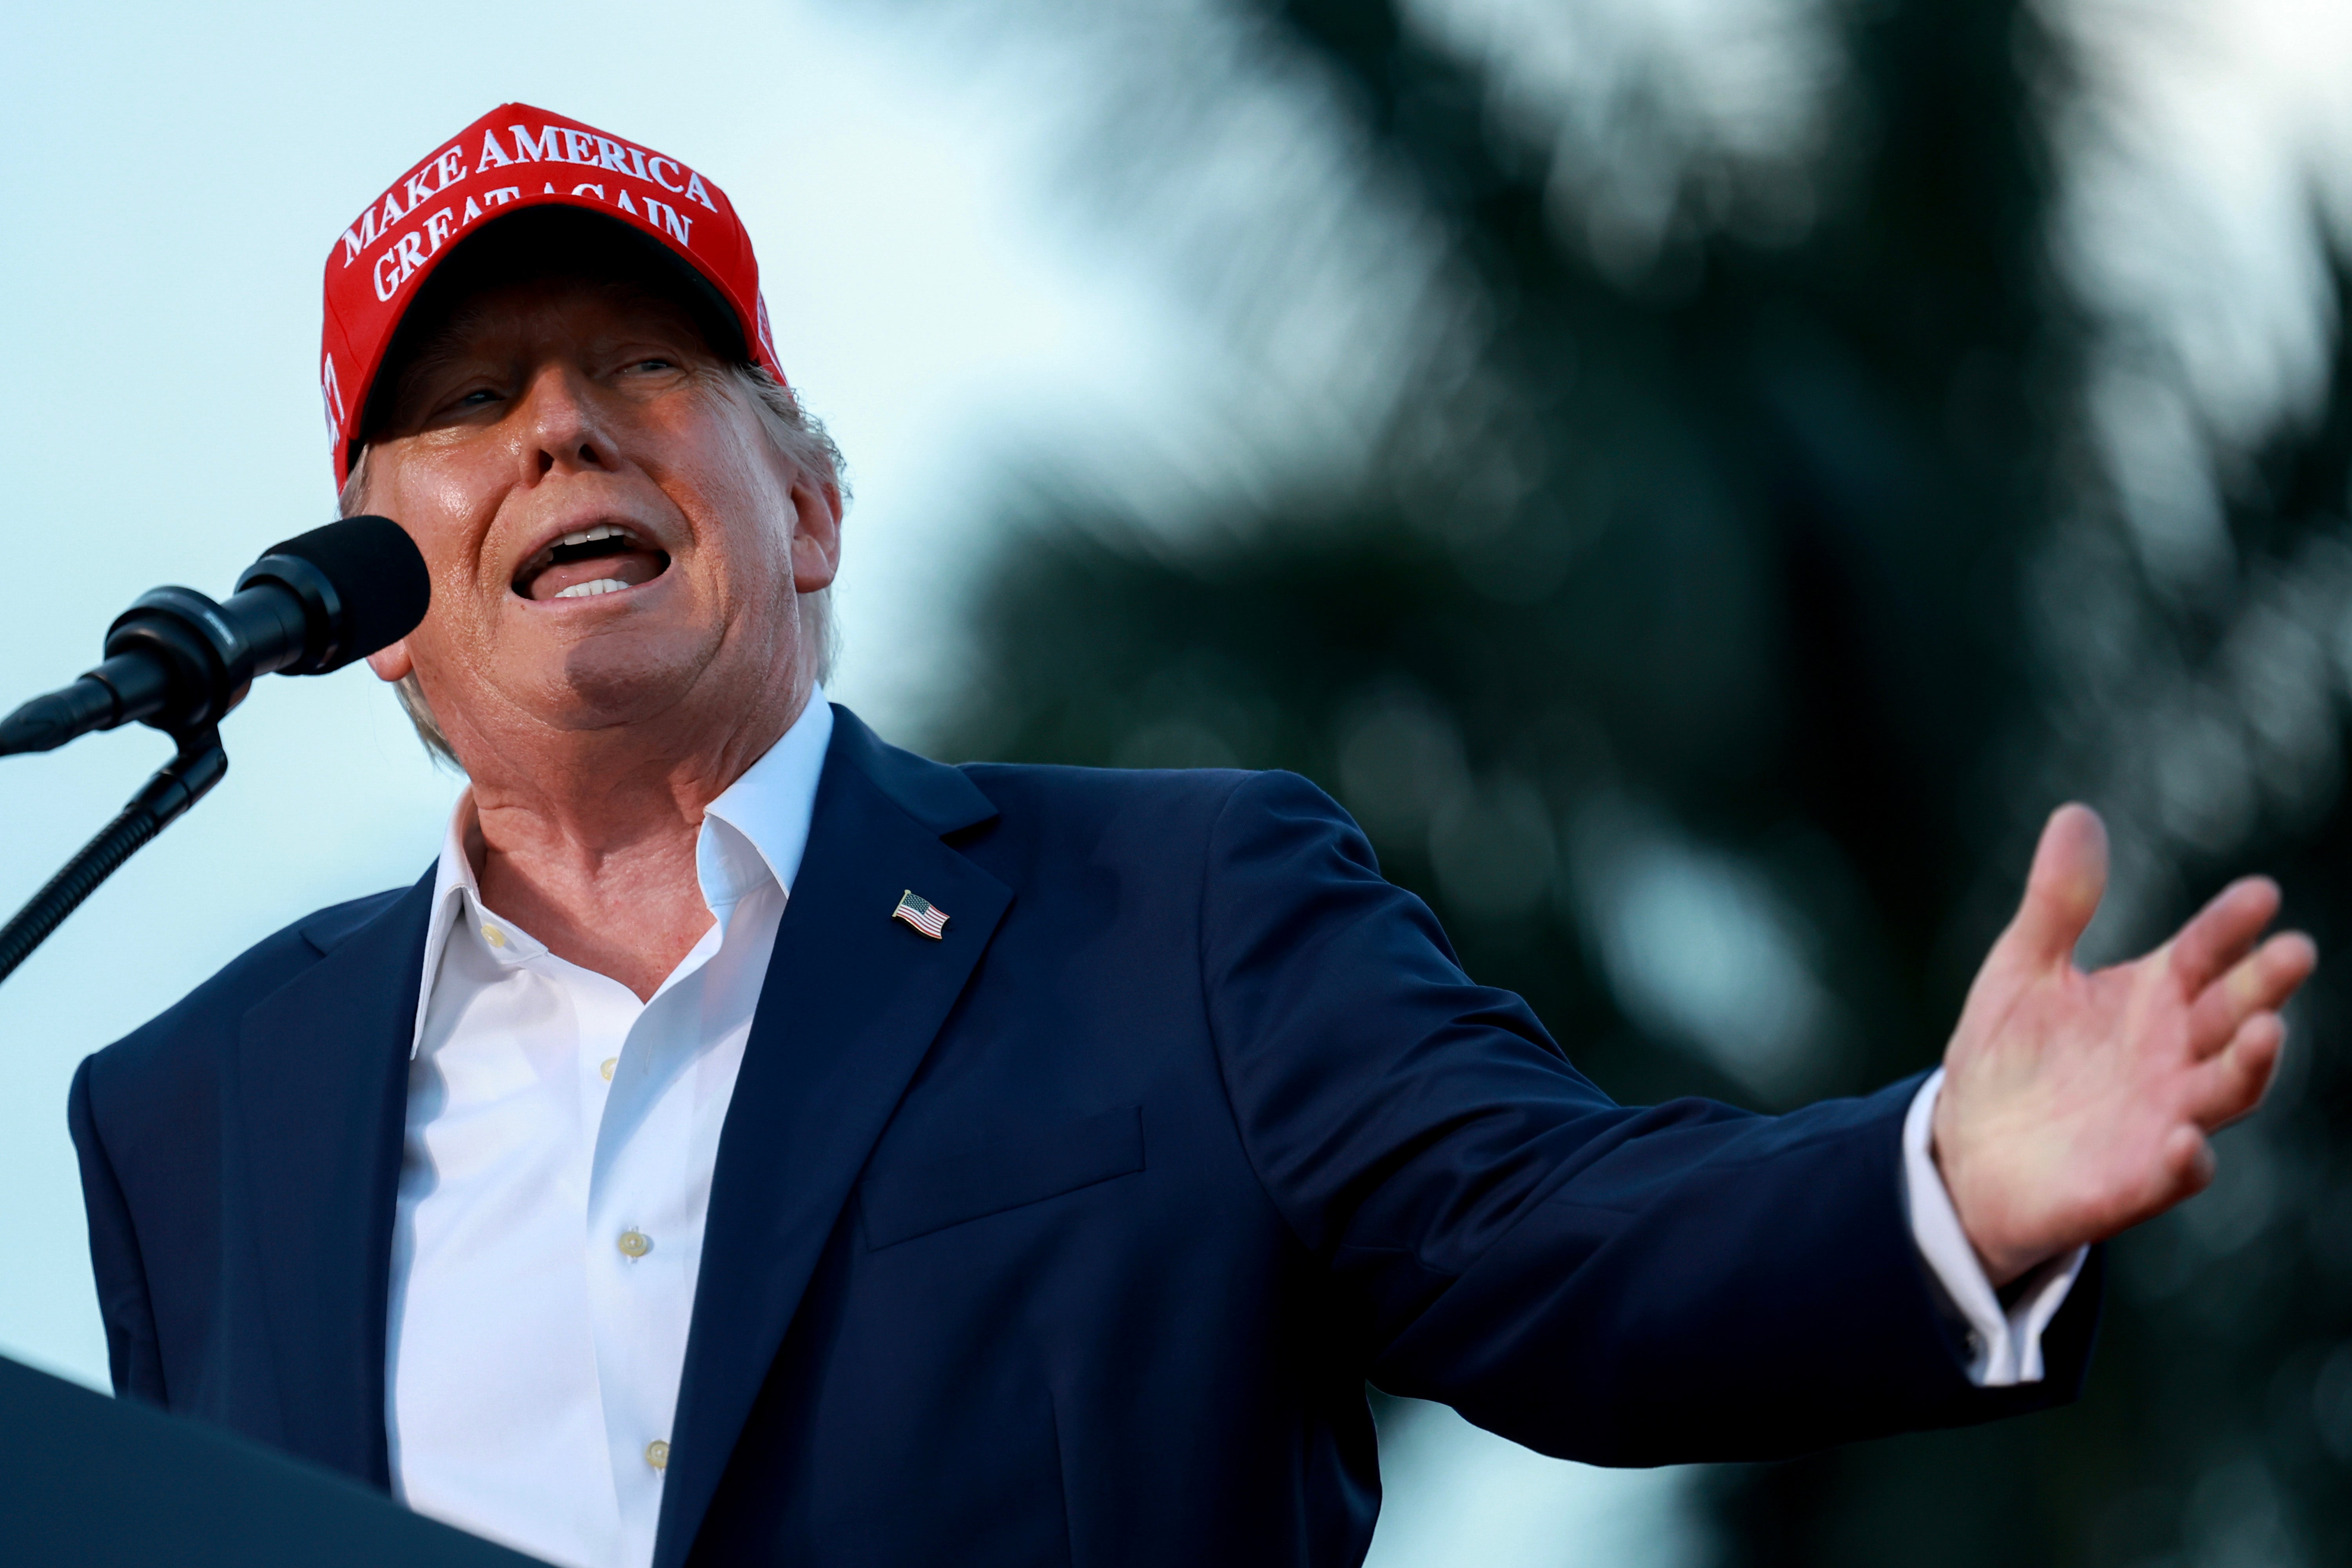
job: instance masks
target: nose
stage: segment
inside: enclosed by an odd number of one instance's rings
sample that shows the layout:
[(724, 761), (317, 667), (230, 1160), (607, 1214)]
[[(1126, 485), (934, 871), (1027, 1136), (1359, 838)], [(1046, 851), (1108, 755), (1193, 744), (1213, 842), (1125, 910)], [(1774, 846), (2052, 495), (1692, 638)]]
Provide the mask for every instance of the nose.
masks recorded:
[(615, 452), (610, 433), (601, 420), (591, 388), (574, 368), (559, 363), (540, 366), (526, 388), (523, 403), (523, 426), (533, 451), (537, 478), (562, 471), (600, 471), (611, 468)]

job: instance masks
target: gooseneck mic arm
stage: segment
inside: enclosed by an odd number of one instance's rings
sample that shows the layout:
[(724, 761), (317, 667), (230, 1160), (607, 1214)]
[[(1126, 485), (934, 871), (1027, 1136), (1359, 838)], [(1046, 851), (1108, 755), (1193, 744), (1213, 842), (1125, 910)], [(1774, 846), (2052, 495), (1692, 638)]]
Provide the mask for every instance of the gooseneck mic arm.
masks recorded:
[(189, 808), (226, 774), (228, 761), (215, 729), (207, 727), (180, 736), (180, 752), (149, 780), (115, 819), (59, 870), (0, 931), (0, 980), (5, 980), (101, 883), (166, 826)]
[(0, 723), (0, 754), (50, 750), (80, 734), (138, 721), (172, 734), (178, 754), (0, 931), (0, 980), (5, 980), (107, 877), (218, 783), (228, 768), (216, 725), (247, 694), (256, 674), (324, 674), (396, 641), (420, 622), (429, 601), (429, 578), (415, 546), (397, 525), (381, 517), (355, 517), (276, 545), (239, 578), (236, 593), (222, 604), (186, 588), (163, 587), (143, 595), (109, 629), (103, 662), (70, 685), (24, 704)]

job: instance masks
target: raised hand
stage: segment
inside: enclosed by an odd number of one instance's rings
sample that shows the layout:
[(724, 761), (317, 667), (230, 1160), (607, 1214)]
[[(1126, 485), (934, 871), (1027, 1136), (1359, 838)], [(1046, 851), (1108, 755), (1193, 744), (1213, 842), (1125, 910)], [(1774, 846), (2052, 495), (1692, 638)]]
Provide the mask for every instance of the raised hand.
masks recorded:
[(2108, 852), (2104, 825), (2089, 807), (2069, 804), (2053, 815), (2038, 845), (2021, 906), (1979, 972), (1945, 1057), (1946, 1079), (1934, 1112), (1933, 1152), (1964, 1229), (1996, 1287), (2074, 1246), (2105, 1238), (2169, 1208), (2209, 1184), (2215, 1166), (2207, 1134), (2252, 1110), (2272, 1081), (2286, 1033), (2279, 1010), (2316, 964), (2315, 946), (2298, 932), (2255, 943), (2280, 907), (2277, 885), (2261, 877), (2232, 882), (2165, 944), (2138, 960), (2086, 973), (2075, 966), (2072, 953), (2105, 891)]

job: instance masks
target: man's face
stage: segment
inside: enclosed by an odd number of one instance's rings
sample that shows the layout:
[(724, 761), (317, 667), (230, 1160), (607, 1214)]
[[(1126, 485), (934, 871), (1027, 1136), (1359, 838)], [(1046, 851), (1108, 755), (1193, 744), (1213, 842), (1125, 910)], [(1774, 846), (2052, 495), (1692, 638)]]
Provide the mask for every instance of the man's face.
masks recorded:
[(505, 747), (535, 726), (589, 731), (695, 713), (751, 718), (767, 693), (804, 684), (814, 660), (796, 597), (829, 584), (838, 555), (838, 490), (803, 477), (777, 451), (684, 310), (638, 289), (556, 278), (476, 293), (421, 348), (401, 377), (387, 433), (370, 446), (363, 506), (399, 521), (419, 545), (433, 577), (433, 606), (422, 626), (370, 662), (388, 680), (415, 669), (440, 723), (459, 750)]

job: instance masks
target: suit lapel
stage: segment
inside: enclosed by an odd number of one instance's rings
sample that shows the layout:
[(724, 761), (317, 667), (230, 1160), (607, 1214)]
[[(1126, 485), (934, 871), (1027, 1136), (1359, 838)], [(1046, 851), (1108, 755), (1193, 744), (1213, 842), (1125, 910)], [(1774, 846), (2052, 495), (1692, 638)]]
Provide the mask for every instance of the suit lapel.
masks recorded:
[[(961, 773), (882, 746), (853, 716), (841, 710), (820, 785), (806, 853), (790, 896), (720, 1142), (655, 1557), (655, 1568), (677, 1568), (685, 1559), (740, 1433), (857, 1175), (1013, 899), (1009, 889), (944, 843), (940, 836), (994, 816), (993, 807)], [(941, 940), (930, 940), (891, 916), (903, 892), (912, 890), (950, 916)]]
[(285, 1447), (305, 1457), (383, 1486), (389, 1484), (384, 1390), (388, 1269), (405, 1110), (405, 1080), (433, 882), (431, 874), (355, 930), (306, 927), (303, 935), (325, 952), (320, 962), (247, 1012), (241, 1026), (236, 1093), (247, 1154), (245, 1168), (272, 1364), (276, 1370)]

